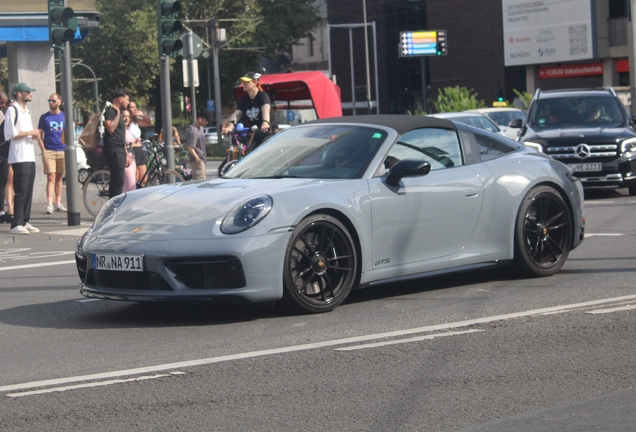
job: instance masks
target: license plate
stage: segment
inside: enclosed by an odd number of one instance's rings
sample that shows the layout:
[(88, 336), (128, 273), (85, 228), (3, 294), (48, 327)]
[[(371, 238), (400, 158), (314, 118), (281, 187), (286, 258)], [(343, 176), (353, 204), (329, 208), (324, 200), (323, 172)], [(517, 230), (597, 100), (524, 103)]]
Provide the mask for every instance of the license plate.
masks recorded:
[(105, 254), (92, 254), (92, 268), (99, 270), (132, 271), (137, 272), (143, 272), (143, 255)]
[(569, 167), (573, 169), (573, 171), (578, 172), (603, 171), (602, 170), (602, 163), (581, 163), (577, 164), (569, 164)]

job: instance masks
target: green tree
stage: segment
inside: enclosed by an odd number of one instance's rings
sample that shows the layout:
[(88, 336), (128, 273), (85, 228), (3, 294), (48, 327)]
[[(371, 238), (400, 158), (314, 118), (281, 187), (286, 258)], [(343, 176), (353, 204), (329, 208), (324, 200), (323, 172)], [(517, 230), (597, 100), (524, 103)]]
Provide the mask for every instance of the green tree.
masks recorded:
[(436, 101), (434, 101), (434, 105), (437, 112), (455, 112), (486, 107), (485, 101), (477, 99), (477, 95), (473, 94), (473, 90), (462, 87), (456, 86), (454, 87), (445, 87), (438, 90), (438, 97)]
[(533, 95), (529, 93), (525, 92), (519, 92), (518, 90), (514, 89), (512, 90), (519, 99), (523, 105), (522, 109), (527, 111), (531, 102), (533, 98)]

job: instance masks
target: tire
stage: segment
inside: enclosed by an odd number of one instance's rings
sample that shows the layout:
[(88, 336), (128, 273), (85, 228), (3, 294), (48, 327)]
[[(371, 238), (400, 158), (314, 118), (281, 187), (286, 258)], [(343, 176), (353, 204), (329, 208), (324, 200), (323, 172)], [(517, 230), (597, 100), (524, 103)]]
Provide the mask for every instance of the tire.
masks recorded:
[(104, 204), (109, 200), (109, 192), (110, 172), (106, 169), (100, 169), (91, 173), (86, 179), (83, 185), (83, 198), (84, 204), (89, 213), (94, 217), (96, 217)]
[(347, 228), (335, 218), (324, 214), (317, 214), (304, 219), (295, 227), (285, 253), (284, 266), (284, 289), (283, 302), (295, 311), (305, 313), (319, 313), (331, 311), (345, 300), (357, 281), (359, 276), (357, 248)]
[(633, 186), (628, 188), (629, 194), (631, 196), (636, 196), (636, 186)]
[(83, 185), (90, 174), (90, 171), (87, 169), (80, 169), (78, 172), (78, 179), (79, 183)]
[(554, 188), (547, 186), (540, 186), (531, 190), (523, 200), (518, 212), (515, 228), (515, 248), (514, 267), (523, 275), (533, 277), (552, 276), (560, 270), (566, 261), (572, 245), (573, 232), (572, 219), (570, 211), (562, 196)]
[(146, 187), (154, 186), (162, 184), (165, 184), (169, 183), (169, 176), (170, 174), (174, 175), (176, 183), (185, 181), (182, 175), (176, 171), (171, 169), (165, 169), (161, 172), (162, 173), (158, 172), (147, 182)]

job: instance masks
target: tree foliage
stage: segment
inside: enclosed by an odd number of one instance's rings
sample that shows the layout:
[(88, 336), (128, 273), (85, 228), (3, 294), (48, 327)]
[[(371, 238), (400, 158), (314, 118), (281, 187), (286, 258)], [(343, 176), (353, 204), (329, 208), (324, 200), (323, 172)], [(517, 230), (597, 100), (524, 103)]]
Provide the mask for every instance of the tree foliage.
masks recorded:
[(485, 101), (477, 99), (477, 95), (473, 93), (473, 89), (468, 89), (464, 87), (454, 86), (456, 87), (445, 87), (438, 90), (438, 99), (433, 103), (437, 112), (457, 112), (466, 110), (486, 107)]
[(519, 90), (513, 89), (513, 91), (522, 104), (522, 109), (527, 111), (529, 108), (530, 102), (532, 101), (533, 97), (532, 93), (522, 92), (517, 91)]
[[(208, 25), (215, 16), (219, 21), (219, 26), (226, 29), (227, 41), (219, 50), (219, 70), (221, 85), (221, 98), (225, 106), (233, 101), (233, 91), (239, 76), (249, 70), (257, 70), (262, 55), (274, 56), (287, 50), (302, 37), (307, 37), (320, 22), (320, 17), (311, 0), (190, 0), (182, 2), (184, 23), (205, 42), (212, 29)], [(87, 65), (92, 68), (100, 79), (99, 88), (102, 101), (109, 100), (113, 90), (122, 87), (129, 90), (132, 98), (151, 106), (156, 103), (159, 92), (159, 66), (157, 38), (156, 0), (96, 0), (96, 8), (101, 12), (99, 29), (91, 33), (85, 42), (73, 47), (73, 58), (80, 58)], [(208, 70), (213, 74), (212, 58), (206, 61), (203, 57), (199, 57), (199, 82), (197, 107), (208, 98)], [(86, 111), (92, 111), (94, 104), (91, 84), (77, 83), (75, 87), (76, 104)], [(173, 93), (183, 93), (189, 96), (189, 89), (183, 87), (181, 57), (171, 64), (171, 89)], [(83, 68), (74, 67), (74, 77), (89, 78), (93, 77)]]

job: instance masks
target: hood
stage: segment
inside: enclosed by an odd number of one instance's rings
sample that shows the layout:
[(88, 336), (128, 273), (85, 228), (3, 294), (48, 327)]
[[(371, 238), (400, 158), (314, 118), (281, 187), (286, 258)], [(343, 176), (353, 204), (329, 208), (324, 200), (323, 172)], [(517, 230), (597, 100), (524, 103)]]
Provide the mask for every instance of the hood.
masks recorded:
[[(99, 226), (92, 229), (91, 234), (104, 238), (114, 238), (136, 240), (168, 240), (177, 234), (180, 239), (190, 238), (197, 239), (213, 237), (212, 228), (217, 220), (221, 219), (234, 207), (244, 201), (259, 195), (272, 195), (281, 190), (297, 188), (325, 181), (314, 179), (217, 179), (208, 181), (183, 183), (153, 187), (149, 189), (131, 192), (117, 210), (114, 215)], [(277, 204), (274, 198), (274, 209)]]

